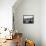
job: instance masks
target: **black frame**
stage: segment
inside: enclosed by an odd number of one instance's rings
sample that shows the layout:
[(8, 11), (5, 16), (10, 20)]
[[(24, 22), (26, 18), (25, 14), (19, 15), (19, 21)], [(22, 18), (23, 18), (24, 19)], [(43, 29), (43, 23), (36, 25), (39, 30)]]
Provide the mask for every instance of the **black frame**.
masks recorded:
[[(34, 15), (23, 15), (23, 19), (23, 24), (33, 24), (34, 22)], [(25, 17), (27, 16), (29, 17), (33, 17), (31, 18), (24, 18)]]

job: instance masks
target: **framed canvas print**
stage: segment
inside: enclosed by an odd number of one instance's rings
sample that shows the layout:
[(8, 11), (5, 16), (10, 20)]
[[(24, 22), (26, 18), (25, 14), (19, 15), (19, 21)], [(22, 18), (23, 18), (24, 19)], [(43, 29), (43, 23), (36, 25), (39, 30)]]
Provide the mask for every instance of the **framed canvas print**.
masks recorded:
[(24, 15), (23, 18), (23, 23), (26, 24), (33, 24), (34, 22), (34, 15)]

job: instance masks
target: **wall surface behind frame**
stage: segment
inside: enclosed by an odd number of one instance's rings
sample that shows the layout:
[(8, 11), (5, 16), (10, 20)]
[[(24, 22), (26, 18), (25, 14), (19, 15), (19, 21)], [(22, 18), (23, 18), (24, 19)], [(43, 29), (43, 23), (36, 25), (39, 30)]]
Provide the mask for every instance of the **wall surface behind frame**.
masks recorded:
[[(16, 5), (13, 6), (14, 19), (15, 20), (14, 25), (15, 23), (15, 29), (19, 30), (18, 31), (18, 32), (22, 32), (24, 35), (23, 34), (24, 38), (26, 38), (31, 39), (35, 41), (36, 45), (37, 46), (41, 46), (41, 0), (23, 0), (16, 8)], [(34, 15), (34, 24), (23, 24), (23, 15)]]

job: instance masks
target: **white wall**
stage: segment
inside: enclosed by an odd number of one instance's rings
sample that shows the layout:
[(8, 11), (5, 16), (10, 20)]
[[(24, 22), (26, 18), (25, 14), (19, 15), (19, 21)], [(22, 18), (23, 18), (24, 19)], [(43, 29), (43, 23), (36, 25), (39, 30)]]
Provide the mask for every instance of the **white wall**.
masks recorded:
[[(20, 3), (21, 4), (16, 7), (16, 5), (14, 5), (13, 9), (15, 22), (15, 28), (19, 31), (17, 32), (22, 32), (23, 33), (25, 38), (28, 37), (26, 38), (31, 39), (35, 41), (36, 45), (37, 46), (41, 46), (41, 0), (24, 0), (22, 1), (24, 2)], [(34, 24), (23, 24), (23, 15), (34, 15)]]
[(12, 8), (13, 4), (17, 1), (15, 0), (0, 0), (0, 27), (6, 27), (10, 29), (12, 28)]
[(46, 0), (42, 0), (41, 3), (42, 4), (41, 7), (42, 7), (41, 10), (41, 16), (42, 14), (41, 19), (41, 36), (42, 40), (41, 38), (42, 42), (42, 46), (46, 46)]
[[(32, 1), (30, 0), (31, 2), (28, 1), (26, 0), (26, 1), (24, 1), (24, 3), (20, 3), (21, 5), (14, 5), (13, 10), (15, 16), (15, 27), (18, 31), (23, 32), (24, 36), (28, 36), (26, 35), (26, 32), (27, 34), (30, 34), (32, 39), (34, 37), (34, 40), (35, 40), (37, 41), (41, 39), (42, 46), (46, 46), (46, 0), (41, 0), (41, 2), (40, 2), (40, 0), (38, 0), (36, 1), (36, 0), (32, 0)], [(23, 15), (28, 14), (28, 15), (34, 14), (35, 17), (35, 23), (31, 25), (31, 24), (23, 24)], [(37, 42), (37, 46), (40, 43), (40, 40), (39, 43)], [(36, 33), (39, 32), (38, 35)], [(41, 3), (41, 6), (40, 6), (40, 3)], [(40, 25), (41, 25), (41, 28), (40, 28)], [(38, 20), (40, 19), (41, 21)], [(30, 37), (30, 36), (28, 35), (29, 37), (28, 38)], [(40, 35), (42, 36), (40, 37)], [(34, 9), (37, 8), (37, 9)], [(39, 25), (38, 22), (39, 22)], [(31, 4), (29, 5), (29, 4)], [(32, 7), (34, 7), (32, 8)], [(41, 11), (39, 12), (39, 11)], [(32, 29), (32, 28), (34, 28)], [(27, 1), (27, 2), (26, 1)], [(26, 2), (26, 3), (25, 2)], [(28, 3), (27, 3), (28, 2)], [(17, 4), (17, 3), (16, 4)], [(30, 5), (31, 5), (31, 6)]]

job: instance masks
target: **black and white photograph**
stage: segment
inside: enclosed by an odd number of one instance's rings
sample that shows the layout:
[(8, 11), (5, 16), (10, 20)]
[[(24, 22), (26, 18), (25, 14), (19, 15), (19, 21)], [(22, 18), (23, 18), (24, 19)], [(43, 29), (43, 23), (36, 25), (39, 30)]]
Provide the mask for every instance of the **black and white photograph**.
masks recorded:
[(23, 23), (26, 24), (33, 24), (34, 22), (34, 16), (32, 15), (24, 15), (23, 18)]

